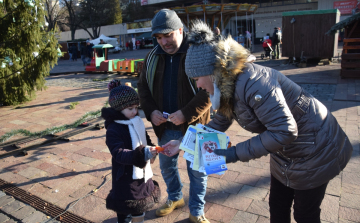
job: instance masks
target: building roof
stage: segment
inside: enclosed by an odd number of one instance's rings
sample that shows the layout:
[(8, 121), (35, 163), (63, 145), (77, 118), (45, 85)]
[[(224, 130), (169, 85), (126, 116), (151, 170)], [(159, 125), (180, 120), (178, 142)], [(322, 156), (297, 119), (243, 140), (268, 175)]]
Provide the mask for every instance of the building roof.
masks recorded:
[(312, 10), (296, 11), (284, 12), (283, 11), (282, 16), (289, 16), (306, 15), (323, 14), (335, 13), (340, 14), (340, 11), (337, 9), (329, 9), (327, 10)]
[(331, 28), (326, 34), (328, 35), (332, 34), (335, 34), (337, 31), (338, 30), (342, 29), (347, 26), (351, 24), (360, 19), (360, 13), (357, 13), (345, 19), (344, 20), (337, 23), (333, 26)]

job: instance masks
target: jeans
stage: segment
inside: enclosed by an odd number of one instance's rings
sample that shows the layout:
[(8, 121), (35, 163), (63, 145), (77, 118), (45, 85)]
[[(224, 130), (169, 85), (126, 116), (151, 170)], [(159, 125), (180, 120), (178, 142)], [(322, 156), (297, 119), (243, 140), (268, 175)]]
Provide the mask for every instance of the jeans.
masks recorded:
[[(181, 189), (183, 188), (178, 170), (177, 164), (179, 156), (179, 154), (169, 157), (162, 154), (159, 154), (160, 167), (163, 178), (167, 186), (168, 199), (174, 201), (180, 200), (183, 196)], [(194, 216), (199, 216), (204, 214), (205, 196), (206, 192), (207, 180), (207, 175), (191, 169), (189, 160), (187, 163), (187, 169), (190, 182), (189, 201), (189, 205), (190, 213)], [(181, 131), (173, 130), (165, 130), (160, 141), (157, 143), (161, 146), (165, 144), (171, 140), (178, 139), (183, 136)]]
[(86, 55), (81, 55), (81, 58), (83, 62), (83, 65), (87, 65)]
[(324, 197), (326, 189), (328, 182), (316, 188), (305, 190), (297, 190), (287, 187), (271, 175), (271, 181), (269, 201), (270, 211), (270, 223), (291, 223), (291, 216), (290, 218), (292, 202), (294, 201), (294, 218), (297, 223), (321, 223), (320, 218), (320, 213), (321, 211), (320, 206)]

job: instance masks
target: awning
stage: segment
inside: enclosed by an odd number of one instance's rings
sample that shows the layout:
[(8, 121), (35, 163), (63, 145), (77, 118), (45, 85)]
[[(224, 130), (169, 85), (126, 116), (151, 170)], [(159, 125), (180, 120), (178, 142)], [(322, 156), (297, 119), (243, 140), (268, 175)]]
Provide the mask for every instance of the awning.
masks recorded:
[(148, 32), (144, 33), (140, 35), (135, 37), (137, 39), (143, 39), (143, 38), (147, 39), (151, 39), (152, 37), (151, 36), (151, 32)]
[(330, 35), (331, 34), (335, 34), (338, 30), (342, 29), (351, 24), (359, 20), (360, 20), (360, 13), (357, 13), (345, 19), (344, 20), (337, 23), (331, 27), (331, 28), (326, 34)]

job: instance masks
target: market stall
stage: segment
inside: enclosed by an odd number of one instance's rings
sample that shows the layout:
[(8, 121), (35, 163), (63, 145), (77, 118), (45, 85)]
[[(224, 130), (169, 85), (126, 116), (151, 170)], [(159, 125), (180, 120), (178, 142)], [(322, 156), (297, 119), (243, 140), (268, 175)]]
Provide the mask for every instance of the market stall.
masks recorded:
[(330, 36), (325, 34), (333, 25), (339, 22), (340, 16), (339, 10), (335, 9), (329, 10), (312, 10), (304, 11), (282, 12), (282, 56), (293, 58), (310, 59), (308, 58), (330, 59), (337, 55), (338, 38), (338, 34)]
[(360, 13), (357, 13), (338, 23), (331, 27), (331, 29), (326, 33), (329, 34), (336, 35), (338, 30), (345, 29), (344, 37), (343, 42), (344, 42), (342, 55), (341, 66), (341, 77), (345, 78), (346, 77), (360, 77)]

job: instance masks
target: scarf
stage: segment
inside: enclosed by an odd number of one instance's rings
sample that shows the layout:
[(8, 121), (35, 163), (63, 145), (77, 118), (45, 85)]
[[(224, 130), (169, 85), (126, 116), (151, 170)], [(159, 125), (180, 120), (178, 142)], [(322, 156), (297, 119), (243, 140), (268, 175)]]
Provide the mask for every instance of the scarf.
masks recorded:
[[(147, 146), (147, 143), (145, 130), (145, 126), (142, 120), (139, 116), (135, 116), (135, 117), (129, 120), (114, 120), (114, 122), (121, 124), (128, 125), (132, 143), (133, 150), (134, 150), (141, 145)], [(140, 179), (144, 178), (144, 182), (146, 183), (148, 179), (150, 179), (153, 175), (149, 160), (147, 163), (144, 169), (144, 170), (135, 166), (133, 166), (133, 179)]]

